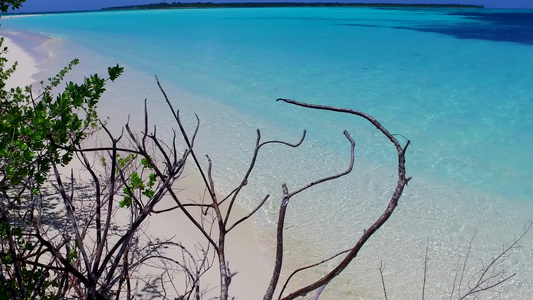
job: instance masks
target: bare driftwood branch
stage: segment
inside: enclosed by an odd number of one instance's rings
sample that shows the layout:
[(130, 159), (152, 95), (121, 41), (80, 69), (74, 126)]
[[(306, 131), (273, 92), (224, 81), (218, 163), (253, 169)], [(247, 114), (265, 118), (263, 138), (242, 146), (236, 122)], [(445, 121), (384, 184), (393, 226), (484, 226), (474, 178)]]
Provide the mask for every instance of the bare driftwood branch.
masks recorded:
[[(275, 264), (270, 283), (263, 299), (268, 300), (272, 299), (274, 293), (280, 276), (283, 262), (283, 232), (284, 228), (286, 211), (291, 197), (318, 184), (335, 179), (339, 178), (348, 174), (352, 171), (355, 159), (355, 143), (347, 131), (343, 133), (350, 143), (350, 153), (351, 159), (348, 168), (344, 171), (337, 174), (319, 179), (304, 186), (291, 193), (289, 192), (286, 184), (282, 185), (283, 193), (283, 197), (279, 212), (277, 231), (277, 236), (276, 253)], [(323, 286), (327, 284), (326, 282)]]
[[(327, 284), (345, 269), (357, 255), (362, 247), (368, 240), (388, 219), (394, 211), (402, 194), (403, 190), (412, 177), (406, 177), (405, 164), (405, 153), (410, 143), (409, 139), (404, 146), (399, 143), (395, 136), (388, 131), (384, 126), (373, 117), (365, 113), (356, 110), (320, 105), (309, 104), (287, 99), (281, 98), (277, 100), (302, 107), (322, 110), (345, 113), (355, 115), (364, 118), (372, 124), (382, 133), (386, 136), (396, 149), (398, 160), (398, 179), (396, 187), (390, 199), (387, 207), (381, 215), (368, 229), (364, 230), (363, 234), (343, 260), (326, 275), (312, 283), (295, 291), (284, 297), (280, 294), (280, 299), (287, 300), (296, 298), (302, 296)], [(263, 298), (266, 300), (271, 298)]]
[[(302, 144), (304, 140), (306, 135), (306, 131), (304, 129), (301, 139), (296, 143), (292, 144), (287, 142), (275, 140), (268, 141), (261, 143), (261, 134), (258, 128), (257, 135), (256, 144), (250, 164), (240, 184), (221, 201), (222, 204), (228, 197), (232, 197), (226, 216), (224, 223), (227, 224), (233, 206), (235, 202), (238, 195), (244, 186), (246, 186), (249, 178), (255, 166), (256, 161), (260, 150), (263, 146), (270, 144), (281, 144), (290, 147), (294, 148), (298, 147)], [(263, 200), (253, 211), (257, 211), (264, 204)], [(269, 194), (265, 197), (268, 198)]]

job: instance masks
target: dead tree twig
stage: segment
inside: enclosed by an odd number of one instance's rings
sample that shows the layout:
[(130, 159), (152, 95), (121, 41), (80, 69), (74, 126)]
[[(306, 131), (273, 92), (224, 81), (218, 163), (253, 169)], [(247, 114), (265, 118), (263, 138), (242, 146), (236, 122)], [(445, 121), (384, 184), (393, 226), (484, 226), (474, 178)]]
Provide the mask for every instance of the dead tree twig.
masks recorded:
[[(405, 187), (408, 183), (411, 177), (406, 177), (405, 164), (405, 153), (410, 143), (409, 139), (403, 147), (393, 134), (392, 134), (378, 121), (373, 117), (365, 113), (355, 110), (328, 106), (309, 104), (288, 99), (281, 98), (276, 100), (301, 107), (351, 114), (364, 118), (376, 127), (380, 132), (386, 136), (396, 149), (398, 162), (398, 179), (396, 187), (390, 199), (387, 207), (381, 215), (368, 229), (364, 230), (362, 235), (345, 257), (338, 265), (331, 269), (329, 273), (316, 281), (293, 292), (286, 296), (279, 295), (279, 299), (288, 300), (302, 296), (327, 284), (345, 269), (357, 255), (362, 247), (368, 240), (388, 219), (394, 211)], [(270, 300), (272, 296), (271, 289), (276, 289), (272, 284), (276, 281), (272, 281), (263, 300)], [(278, 228), (278, 236), (280, 230), (282, 231), (284, 227)], [(286, 198), (285, 194), (283, 203)]]
[(461, 274), (461, 278), (459, 282), (459, 286), (456, 288), (454, 283), (450, 297), (454, 296), (454, 291), (456, 291), (456, 299), (462, 300), (474, 295), (481, 293), (493, 291), (496, 287), (500, 286), (511, 279), (516, 276), (516, 273), (508, 273), (506, 269), (500, 265), (511, 253), (514, 250), (520, 247), (520, 242), (533, 226), (533, 222), (529, 222), (524, 229), (521, 235), (516, 238), (509, 246), (504, 246), (502, 251), (494, 257), (477, 272), (471, 276), (468, 282), (468, 290), (463, 293), (461, 290), (461, 283), (464, 276), (465, 270), (467, 267), (468, 259), (472, 246), (473, 239), (470, 241), (468, 250), (463, 264), (460, 269)]
[(384, 270), (383, 261), (381, 261), (380, 264), (379, 272), (380, 274), (382, 286), (383, 291), (385, 300), (388, 300), (387, 291), (384, 276), (383, 272)]

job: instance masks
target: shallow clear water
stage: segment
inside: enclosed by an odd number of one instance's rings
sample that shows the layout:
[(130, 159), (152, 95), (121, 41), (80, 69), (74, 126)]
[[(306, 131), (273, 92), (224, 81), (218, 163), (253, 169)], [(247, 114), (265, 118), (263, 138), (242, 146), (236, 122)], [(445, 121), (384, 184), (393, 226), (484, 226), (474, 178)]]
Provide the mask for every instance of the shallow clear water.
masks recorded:
[[(394, 150), (369, 124), (351, 117), (301, 109), (275, 102), (278, 97), (358, 109), (374, 115), (391, 131), (409, 138), (412, 142), (407, 157), (408, 174), (414, 177), (395, 215), (370, 243), (353, 270), (329, 291), (332, 298), (369, 299), (380, 297), (379, 262), (384, 261), (390, 274), (390, 293), (401, 299), (418, 294), (425, 243), (428, 236), (435, 263), (430, 268), (436, 295), (442, 295), (449, 287), (450, 275), (473, 232), (478, 231), (476, 242), (479, 258), (489, 257), (512, 239), (533, 216), (533, 76), (533, 13), (528, 11), (464, 10), (396, 10), (361, 8), (274, 8), (270, 9), (215, 9), (63, 14), (1, 20), (4, 32), (25, 30), (55, 37), (40, 55), (50, 67), (62, 64), (69, 58), (79, 56), (83, 63), (76, 75), (100, 71), (117, 62), (127, 66), (126, 74), (109, 92), (101, 107), (103, 113), (123, 122), (128, 112), (139, 118), (144, 98), (148, 98), (153, 113), (163, 127), (173, 126), (151, 76), (157, 74), (178, 106), (186, 113), (196, 112), (203, 121), (198, 150), (213, 157), (221, 189), (228, 189), (245, 169), (255, 138), (255, 129), (260, 128), (265, 138), (297, 140), (304, 127), (309, 133), (308, 142), (299, 150), (274, 147), (265, 149), (243, 205), (250, 207), (267, 193), (279, 200), (281, 182), (286, 182), (293, 188), (346, 167), (349, 146), (342, 135), (342, 129), (350, 130), (357, 143), (357, 160), (354, 174), (311, 191), (291, 202), (290, 245), (292, 261), (299, 261), (301, 250), (317, 257), (334, 251), (332, 244), (344, 249), (382, 211), (394, 186), (395, 174)], [(506, 290), (511, 299), (527, 299), (533, 292), (533, 238), (529, 237), (520, 252), (513, 256), (517, 277)], [(264, 244), (271, 244), (272, 235), (268, 229), (277, 214), (278, 202), (273, 200), (260, 214), (261, 234)]]

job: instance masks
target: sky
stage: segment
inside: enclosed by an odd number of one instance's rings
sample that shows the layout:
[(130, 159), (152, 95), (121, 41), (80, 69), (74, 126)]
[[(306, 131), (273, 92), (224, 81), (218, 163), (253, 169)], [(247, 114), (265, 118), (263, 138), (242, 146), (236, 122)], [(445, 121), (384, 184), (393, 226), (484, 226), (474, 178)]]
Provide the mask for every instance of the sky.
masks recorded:
[(332, 0), (264, 0), (208, 0), (206, 1), (198, 0), (191, 1), (183, 0), (111, 0), (27, 0), (22, 9), (16, 11), (25, 13), (32, 12), (59, 11), (84, 10), (96, 10), (104, 7), (143, 4), (165, 2), (257, 2), (345, 2), (368, 3), (420, 3), (427, 4), (467, 4), (482, 5), (488, 8), (524, 8), (533, 9), (533, 0)]

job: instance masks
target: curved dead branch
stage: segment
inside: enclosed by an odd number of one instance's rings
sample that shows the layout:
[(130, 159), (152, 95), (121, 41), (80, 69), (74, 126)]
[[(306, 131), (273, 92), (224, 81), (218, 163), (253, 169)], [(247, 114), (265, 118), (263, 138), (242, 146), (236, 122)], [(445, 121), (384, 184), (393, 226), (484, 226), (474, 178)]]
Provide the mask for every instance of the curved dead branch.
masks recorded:
[(348, 174), (352, 171), (354, 165), (355, 157), (354, 150), (355, 152), (355, 143), (347, 131), (343, 133), (350, 143), (350, 153), (351, 159), (348, 168), (344, 171), (331, 176), (325, 177), (312, 182), (290, 193), (286, 184), (282, 185), (283, 193), (283, 198), (280, 206), (277, 229), (277, 236), (276, 253), (275, 264), (271, 280), (264, 297), (262, 298), (265, 300), (271, 300), (276, 289), (281, 272), (283, 260), (283, 232), (285, 224), (285, 217), (287, 208), (291, 197), (318, 184), (339, 178)]
[[(396, 187), (392, 195), (386, 208), (379, 218), (367, 229), (363, 233), (346, 257), (326, 275), (312, 283), (295, 291), (284, 297), (280, 294), (280, 299), (287, 300), (297, 298), (326, 285), (346, 268), (358, 254), (360, 250), (369, 239), (388, 219), (394, 211), (405, 187), (408, 183), (411, 177), (406, 177), (405, 162), (405, 153), (410, 143), (409, 139), (403, 147), (393, 135), (378, 121), (373, 117), (365, 113), (355, 110), (321, 105), (309, 104), (288, 99), (281, 98), (276, 101), (282, 101), (291, 104), (307, 108), (337, 112), (345, 113), (355, 115), (364, 118), (372, 124), (389, 139), (397, 151), (398, 167), (398, 179)], [(271, 298), (263, 298), (266, 300)]]

